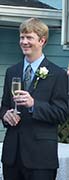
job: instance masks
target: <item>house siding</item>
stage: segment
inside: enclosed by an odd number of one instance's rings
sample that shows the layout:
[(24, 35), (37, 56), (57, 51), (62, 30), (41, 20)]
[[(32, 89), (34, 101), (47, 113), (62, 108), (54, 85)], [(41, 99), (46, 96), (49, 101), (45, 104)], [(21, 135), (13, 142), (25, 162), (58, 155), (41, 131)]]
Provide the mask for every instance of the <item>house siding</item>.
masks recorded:
[[(3, 28), (0, 28), (0, 102), (1, 104), (1, 100), (3, 92), (4, 79), (6, 70), (9, 66), (13, 66), (12, 65), (17, 63), (22, 60), (22, 54), (21, 50), (19, 46), (19, 32), (17, 28), (5, 28), (7, 29)], [(61, 45), (61, 29), (53, 28), (55, 29), (50, 29), (49, 34), (49, 38), (47, 46), (44, 48), (44, 52), (49, 60), (53, 62), (61, 67), (65, 69), (67, 69), (67, 68), (69, 61), (69, 51), (64, 51), (62, 46)], [(4, 141), (3, 140), (5, 133), (6, 129), (4, 129), (2, 124), (0, 121), (0, 141)]]

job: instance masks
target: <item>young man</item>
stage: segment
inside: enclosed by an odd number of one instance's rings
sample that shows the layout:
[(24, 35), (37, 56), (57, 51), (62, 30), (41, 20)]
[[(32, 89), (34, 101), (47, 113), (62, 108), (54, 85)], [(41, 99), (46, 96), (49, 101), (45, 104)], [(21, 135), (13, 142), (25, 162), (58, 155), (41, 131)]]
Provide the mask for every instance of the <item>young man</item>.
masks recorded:
[[(7, 131), (5, 137), (3, 145), (2, 158), (3, 168), (4, 180), (55, 180), (58, 166), (58, 157), (57, 153), (58, 147), (57, 149), (58, 134), (57, 130), (58, 128), (58, 124), (66, 121), (67, 115), (67, 108), (68, 104), (67, 99), (67, 75), (65, 71), (54, 64), (47, 60), (46, 56), (42, 53), (43, 47), (47, 42), (48, 38), (48, 27), (42, 22), (36, 18), (30, 18), (20, 25), (20, 44), (23, 54), (24, 54), (23, 61), (12, 67), (8, 68), (6, 74), (3, 94), (0, 113), (0, 116), (5, 127), (7, 127)], [(21, 77), (22, 83), (22, 89), (16, 92), (20, 95), (12, 96), (11, 89), (11, 83), (13, 77)], [(13, 111), (14, 107), (14, 102), (16, 102), (21, 113), (17, 114)], [(31, 69), (29, 72), (27, 67), (30, 63)], [(28, 80), (32, 80), (30, 85)], [(26, 76), (28, 72), (28, 77)]]

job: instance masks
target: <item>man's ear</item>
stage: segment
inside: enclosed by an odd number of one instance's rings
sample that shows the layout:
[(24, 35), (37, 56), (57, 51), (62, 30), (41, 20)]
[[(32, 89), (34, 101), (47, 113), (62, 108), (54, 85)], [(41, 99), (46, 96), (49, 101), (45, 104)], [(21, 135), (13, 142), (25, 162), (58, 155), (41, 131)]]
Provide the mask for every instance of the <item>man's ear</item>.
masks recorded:
[(44, 46), (46, 43), (46, 37), (44, 35), (40, 40), (42, 46)]

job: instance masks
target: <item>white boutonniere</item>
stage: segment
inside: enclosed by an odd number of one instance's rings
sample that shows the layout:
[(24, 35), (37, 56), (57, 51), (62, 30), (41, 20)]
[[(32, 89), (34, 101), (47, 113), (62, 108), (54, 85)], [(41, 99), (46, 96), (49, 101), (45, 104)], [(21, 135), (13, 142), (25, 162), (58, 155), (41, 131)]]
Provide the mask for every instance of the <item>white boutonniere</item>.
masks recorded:
[(49, 70), (45, 67), (39, 67), (41, 68), (37, 70), (36, 73), (37, 78), (34, 84), (34, 89), (35, 89), (37, 85), (40, 78), (43, 79), (45, 79), (48, 75)]

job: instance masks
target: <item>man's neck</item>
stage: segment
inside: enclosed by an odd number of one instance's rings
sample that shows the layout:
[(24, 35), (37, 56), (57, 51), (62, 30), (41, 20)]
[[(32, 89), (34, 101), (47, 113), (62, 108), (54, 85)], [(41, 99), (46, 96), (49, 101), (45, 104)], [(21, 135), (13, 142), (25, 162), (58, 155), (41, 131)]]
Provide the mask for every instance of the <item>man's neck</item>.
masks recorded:
[(26, 56), (26, 59), (29, 60), (27, 61), (31, 63), (35, 61), (41, 57), (42, 56), (42, 52), (40, 55), (34, 57), (30, 56)]

